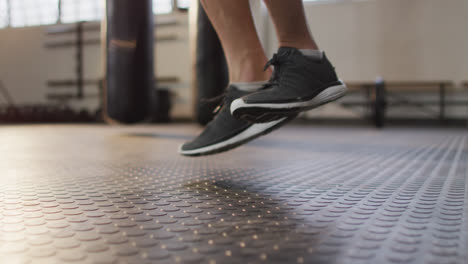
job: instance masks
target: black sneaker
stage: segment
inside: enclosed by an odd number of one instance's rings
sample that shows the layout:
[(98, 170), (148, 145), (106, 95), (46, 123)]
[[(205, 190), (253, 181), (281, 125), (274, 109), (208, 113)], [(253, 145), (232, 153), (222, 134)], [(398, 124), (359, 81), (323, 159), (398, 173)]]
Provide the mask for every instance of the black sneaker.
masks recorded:
[(231, 103), (231, 112), (234, 117), (248, 121), (257, 123), (268, 122), (282, 118), (286, 115), (311, 109), (327, 103), (336, 100), (345, 95), (347, 89), (345, 84), (338, 79), (333, 67), (324, 54), (321, 59), (317, 59), (305, 56), (298, 50), (294, 48), (281, 47), (265, 67), (265, 69), (272, 65), (274, 66), (274, 75), (267, 85), (269, 89), (264, 89), (235, 100)]
[(268, 133), (294, 119), (298, 115), (287, 115), (274, 121), (260, 124), (256, 124), (234, 118), (231, 114), (229, 107), (233, 100), (252, 93), (240, 90), (231, 84), (228, 88), (225, 95), (223, 105), (218, 107), (218, 112), (214, 119), (208, 124), (203, 132), (196, 138), (192, 141), (182, 145), (179, 150), (180, 154), (188, 156), (196, 156), (214, 154), (232, 149), (256, 138), (260, 136)]

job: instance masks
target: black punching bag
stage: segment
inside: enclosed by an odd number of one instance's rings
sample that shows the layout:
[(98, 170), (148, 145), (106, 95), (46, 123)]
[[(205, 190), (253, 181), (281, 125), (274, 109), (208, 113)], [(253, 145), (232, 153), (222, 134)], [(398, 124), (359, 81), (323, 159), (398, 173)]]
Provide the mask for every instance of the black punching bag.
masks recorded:
[(154, 38), (154, 20), (152, 8), (152, 0), (106, 0), (106, 13), (105, 52), (106, 56), (105, 99), (106, 119), (123, 123), (133, 123), (141, 121), (148, 117), (154, 86), (154, 48), (153, 44)]
[(213, 112), (219, 103), (210, 101), (208, 99), (221, 95), (226, 88), (229, 79), (227, 65), (223, 50), (220, 41), (201, 4), (199, 4), (197, 12), (196, 41), (196, 92), (197, 96), (196, 101), (196, 118), (199, 123), (203, 125), (211, 121), (214, 116)]

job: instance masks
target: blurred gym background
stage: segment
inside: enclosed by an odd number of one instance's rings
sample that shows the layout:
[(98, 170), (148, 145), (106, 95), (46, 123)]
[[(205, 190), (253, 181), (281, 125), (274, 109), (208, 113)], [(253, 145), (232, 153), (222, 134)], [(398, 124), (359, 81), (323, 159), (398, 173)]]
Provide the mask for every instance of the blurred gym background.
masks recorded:
[[(455, 263), (466, 264), (468, 243), (468, 145), (466, 129), (468, 122), (468, 0), (310, 0), (304, 2), (310, 28), (320, 48), (324, 50), (349, 88), (348, 95), (337, 101), (301, 115), (296, 122), (235, 150), (216, 155), (191, 158), (179, 156), (177, 146), (195, 137), (211, 119), (216, 105), (206, 100), (221, 95), (227, 83), (226, 64), (219, 41), (197, 0), (0, 0), (0, 154), (0, 253), (0, 264), (35, 263), (204, 263), (215, 264), (250, 263)], [(278, 49), (275, 31), (262, 0), (251, 0), (252, 10), (261, 40), (269, 57)], [(139, 124), (135, 126), (105, 124)]]
[[(445, 1), (441, 0), (323, 0), (309, 1), (305, 5), (311, 31), (321, 47), (334, 63), (340, 76), (351, 87), (349, 95), (336, 103), (303, 114), (300, 118), (318, 121), (339, 121), (360, 122), (379, 127), (395, 122), (412, 124), (416, 122), (438, 125), (466, 125), (468, 116), (468, 53), (464, 51), (468, 45), (468, 37), (466, 33), (468, 2), (464, 0)], [(105, 1), (89, 0), (0, 0), (0, 123), (104, 122), (102, 116), (106, 85), (106, 53), (105, 36), (106, 14)], [(145, 111), (143, 122), (164, 122), (195, 121), (204, 124), (210, 120), (213, 106), (201, 105), (200, 100), (220, 94), (226, 85), (226, 74), (218, 41), (197, 2), (188, 0), (152, 0), (152, 10), (154, 17), (154, 84), (151, 88), (151, 107)], [(257, 28), (268, 55), (272, 55), (277, 48), (274, 29), (262, 1), (251, 1)], [(110, 89), (135, 89), (132, 87), (106, 87)], [(217, 76), (214, 80), (204, 75)]]

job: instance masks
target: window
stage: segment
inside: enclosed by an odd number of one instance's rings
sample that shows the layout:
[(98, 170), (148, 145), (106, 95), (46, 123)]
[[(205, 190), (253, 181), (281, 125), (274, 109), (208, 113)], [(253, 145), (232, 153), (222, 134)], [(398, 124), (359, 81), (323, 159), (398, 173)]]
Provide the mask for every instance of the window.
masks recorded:
[[(105, 14), (105, 1), (103, 0), (0, 0), (0, 28), (4, 28), (8, 26), (16, 27), (33, 26), (50, 24), (54, 24), (59, 21), (63, 23), (73, 23), (83, 21), (98, 21), (102, 20)], [(187, 9), (190, 5), (191, 0), (153, 0), (153, 14), (164, 14), (171, 13), (176, 8), (183, 9)], [(174, 3), (177, 3), (177, 7), (173, 7)], [(59, 18), (59, 13), (61, 17)]]
[(168, 13), (172, 12), (173, 8), (172, 4), (172, 0), (153, 0), (153, 13), (156, 14), (161, 14)]
[(11, 14), (10, 23), (11, 26), (16, 27), (31, 26), (36, 25), (53, 24), (57, 22), (58, 14), (58, 0), (11, 0), (10, 3)]
[(0, 28), (4, 28), (4, 27), (8, 26), (8, 11), (7, 4), (6, 0), (0, 0)]
[(177, 7), (183, 9), (187, 9), (191, 6), (190, 5), (191, 0), (178, 0), (177, 5), (179, 6)]
[(98, 21), (102, 19), (104, 15), (105, 10), (104, 9), (104, 1), (100, 0), (62, 0), (62, 14), (61, 21), (64, 23), (69, 23), (83, 21)]

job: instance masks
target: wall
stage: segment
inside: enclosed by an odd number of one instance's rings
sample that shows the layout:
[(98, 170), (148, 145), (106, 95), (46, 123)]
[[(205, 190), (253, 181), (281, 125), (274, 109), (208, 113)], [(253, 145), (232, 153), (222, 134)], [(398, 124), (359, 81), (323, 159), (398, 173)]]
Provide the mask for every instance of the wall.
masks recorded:
[[(468, 79), (468, 52), (464, 52), (468, 44), (468, 34), (465, 28), (468, 23), (468, 17), (465, 12), (468, 8), (468, 0), (371, 0), (363, 1), (343, 0), (341, 1), (323, 1), (305, 3), (306, 14), (308, 18), (309, 26), (320, 47), (325, 50), (336, 65), (340, 74), (344, 79), (356, 81), (367, 80), (372, 80), (378, 75), (394, 80), (423, 80), (446, 79), (458, 81)], [(267, 39), (268, 44), (266, 48), (270, 54), (276, 50), (277, 42), (273, 26), (269, 21)]]
[(45, 80), (52, 70), (50, 68), (50, 64), (48, 59), (46, 50), (42, 47), (43, 39), (43, 28), (32, 27), (31, 28), (5, 29), (0, 30), (0, 79), (9, 90), (15, 100), (21, 103), (27, 103), (40, 102), (44, 101), (44, 84)]
[[(75, 77), (75, 49), (71, 47), (55, 49), (45, 49), (45, 44), (52, 41), (73, 40), (74, 35), (60, 36), (48, 36), (44, 33), (51, 26), (39, 26), (41, 27), (9, 28), (0, 30), (0, 78), (8, 89), (17, 103), (47, 103), (46, 94), (54, 91), (46, 86), (47, 80), (54, 79), (69, 79)], [(190, 100), (191, 96), (190, 81), (190, 56), (188, 46), (188, 19), (186, 13), (178, 13), (158, 16), (157, 21), (175, 20), (178, 24), (156, 28), (156, 36), (175, 36), (176, 40), (156, 42), (155, 48), (155, 76), (171, 76), (178, 77), (180, 82), (176, 84), (164, 85), (169, 87), (177, 94), (173, 114), (177, 117), (185, 117), (191, 114)], [(89, 45), (84, 48), (84, 71), (85, 79), (95, 79), (102, 78), (101, 51), (100, 45)], [(86, 108), (94, 110), (98, 107), (98, 98), (89, 98), (85, 100), (72, 102), (72, 106), (76, 108)], [(92, 86), (85, 86), (85, 95), (97, 95), (97, 87)], [(86, 32), (83, 39), (99, 39), (100, 32)], [(5, 102), (0, 97), (0, 104)]]

